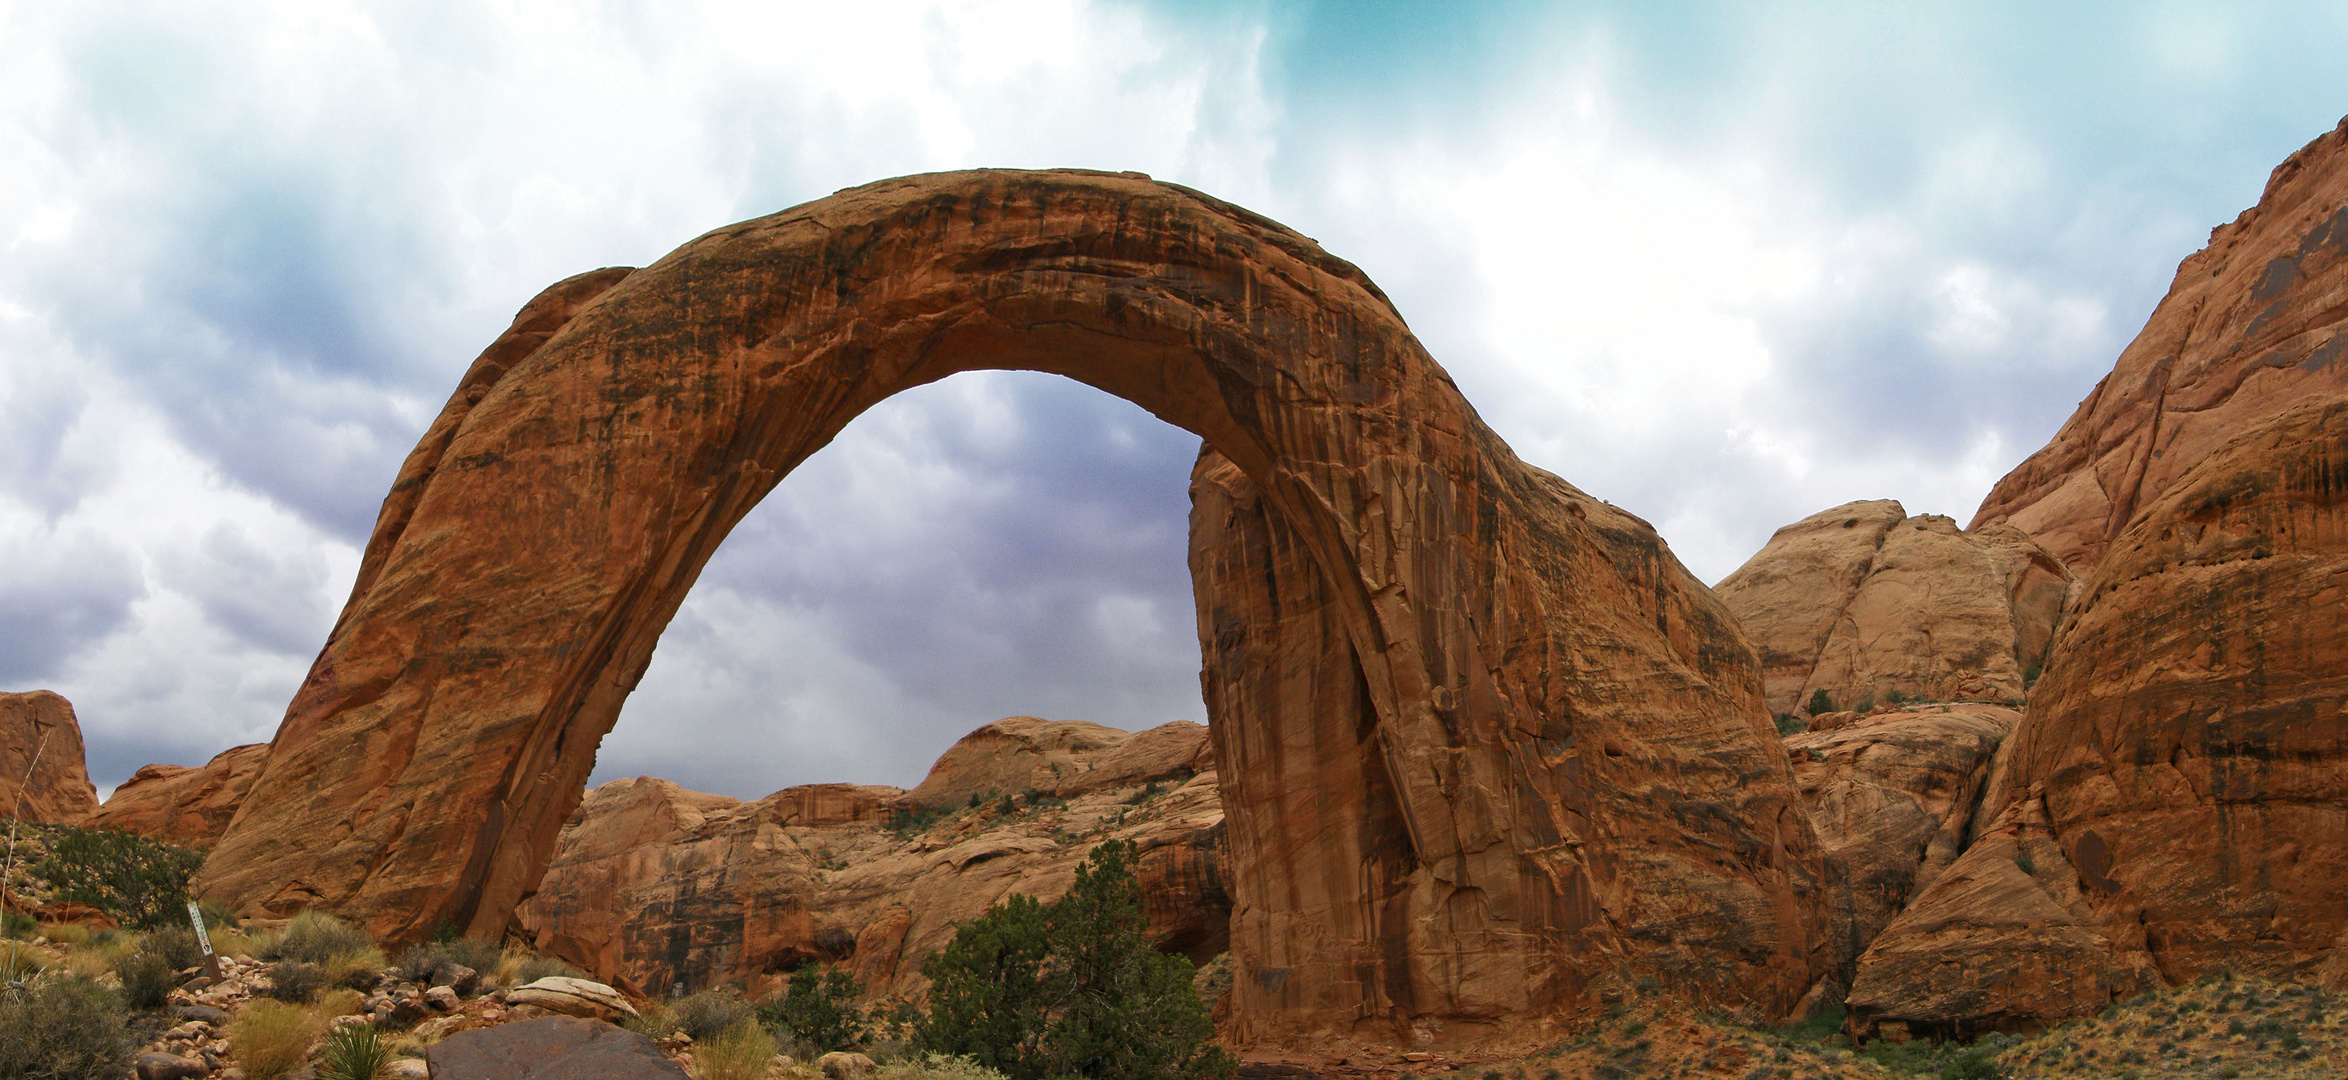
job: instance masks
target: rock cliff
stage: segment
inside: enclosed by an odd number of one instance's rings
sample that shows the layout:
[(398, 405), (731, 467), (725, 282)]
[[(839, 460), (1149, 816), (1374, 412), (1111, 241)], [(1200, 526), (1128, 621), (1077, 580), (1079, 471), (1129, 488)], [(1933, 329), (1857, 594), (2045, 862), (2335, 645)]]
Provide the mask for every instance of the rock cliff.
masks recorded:
[(195, 767), (152, 764), (143, 767), (112, 793), (90, 822), (94, 826), (127, 830), (163, 842), (206, 850), (217, 844), (244, 799), (268, 754), (268, 744), (247, 744), (221, 752), (204, 765)]
[(1056, 787), (987, 785), (934, 805), (894, 788), (834, 784), (794, 787), (753, 802), (691, 792), (652, 777), (613, 781), (591, 791), (568, 826), (538, 892), (517, 913), (518, 926), (541, 949), (569, 960), (610, 984), (652, 996), (728, 982), (755, 989), (812, 960), (846, 966), (873, 996), (918, 996), (927, 984), (918, 971), (924, 957), (951, 940), (954, 924), (976, 917), (1013, 891), (1051, 900), (1067, 889), (1086, 854), (1102, 839), (1135, 841), (1152, 934), (1162, 947), (1202, 962), (1227, 949), (1228, 903), (1217, 852), (1223, 817), (1202, 726), (1180, 722), (1134, 735), (1095, 725), (1017, 717), (980, 728), (947, 752), (929, 778), (987, 776), (1029, 778), (1035, 747), (1049, 747), (1068, 780)]
[(1966, 532), (1937, 514), (1909, 517), (1895, 500), (1850, 502), (1781, 528), (1762, 550), (1718, 584), (1716, 592), (1752, 640), (1763, 664), (1769, 710), (1777, 714), (1806, 711), (1820, 692), (1839, 710), (1900, 695), (1938, 700), (2021, 700), (2044, 659), (2073, 580), (2063, 564), (2013, 527), (1990, 523)]
[(2348, 338), (2341, 335), (2348, 283), (2348, 120), (2276, 166), (2257, 205), (2212, 232), (2207, 247), (2182, 261), (2168, 293), (2139, 334), (2051, 441), (2000, 481), (1977, 511), (1974, 525), (2007, 522), (2030, 534), (2080, 576), (2088, 575), (2115, 536), (2164, 490), (2237, 433), (2297, 402), (2348, 391)]
[(82, 825), (99, 809), (96, 791), (86, 772), (84, 743), (73, 708), (65, 698), (48, 690), (0, 694), (0, 818), (17, 818), (35, 823)]
[[(1233, 1013), (1244, 1038), (1303, 1038), (1333, 1030), (1392, 1040), (1477, 1040), (1506, 1020), (1596, 1011), (1608, 981), (1652, 973), (1699, 1000), (1775, 1013), (1793, 1004), (1828, 966), (1821, 856), (1762, 702), (1757, 664), (1733, 620), (1646, 525), (1521, 462), (1479, 419), (1368, 278), (1299, 235), (1238, 207), (1136, 175), (983, 171), (889, 180), (705, 235), (643, 270), (599, 272), (552, 288), (475, 365), (409, 459), (384, 506), (349, 603), (287, 713), (254, 790), (196, 880), (197, 891), (254, 912), (331, 907), (399, 944), (446, 924), (495, 935), (542, 876), (604, 736), (683, 597), (723, 536), (783, 476), (875, 401), (962, 370), (1014, 367), (1062, 374), (1123, 397), (1200, 436), (1227, 470), (1198, 485), (1192, 553), (1236, 899), (1247, 913), (1232, 949), (1247, 986)], [(1317, 883), (1356, 881), (1346, 918), (1318, 924)], [(1315, 806), (1294, 784), (1338, 776), (1347, 785)]]

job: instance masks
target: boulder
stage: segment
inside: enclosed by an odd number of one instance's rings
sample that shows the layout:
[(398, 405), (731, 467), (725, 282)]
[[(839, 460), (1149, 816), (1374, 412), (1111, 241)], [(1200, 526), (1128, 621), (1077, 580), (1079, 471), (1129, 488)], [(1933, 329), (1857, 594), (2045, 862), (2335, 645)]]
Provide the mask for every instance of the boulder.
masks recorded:
[(854, 1052), (833, 1051), (823, 1054), (815, 1064), (827, 1080), (859, 1080), (872, 1074), (877, 1066), (869, 1056)]
[(1921, 707), (1858, 718), (1847, 714), (1829, 714), (1845, 720), (1831, 730), (1795, 734), (1785, 740), (1798, 788), (1837, 879), (1847, 891), (1849, 908), (1837, 954), (1840, 962), (1849, 965), (1910, 902), (1939, 877), (1971, 841), (1973, 811), (1987, 783), (1995, 752), (2021, 718), (2017, 711), (1993, 705), (1963, 704)]
[(911, 801), (926, 806), (964, 805), (971, 796), (1001, 796), (1033, 791), (1056, 796), (1108, 786), (1187, 777), (1212, 767), (1212, 753), (1206, 726), (1176, 721), (1138, 734), (1081, 722), (1055, 722), (1033, 717), (1011, 717), (985, 725), (962, 738), (935, 763), (922, 783), (910, 792)]
[(50, 824), (81, 825), (99, 810), (96, 791), (86, 773), (84, 743), (70, 702), (49, 690), (20, 693), (0, 693), (0, 817)]
[[(1523, 462), (1479, 419), (1374, 283), (1303, 236), (1231, 204), (1137, 175), (986, 170), (887, 180), (705, 235), (643, 270), (604, 270), (550, 288), (474, 366), (402, 467), (366, 547), (351, 598), (287, 712), (255, 790), (197, 876), (195, 890), (254, 913), (326, 906), (398, 947), (447, 927), (495, 939), (542, 877), (607, 734), (669, 619), (724, 536), (782, 477), (875, 402), (963, 370), (1014, 368), (1059, 373), (1120, 396), (1203, 438), (1191, 550), (1218, 771), (1225, 781), (1240, 988), (1227, 998), (1250, 1039), (1351, 1031), (1382, 1040), (1489, 1038), (1501, 1017), (1593, 1014), (1613, 980), (1665, 977), (1697, 1000), (1775, 1013), (1796, 1003), (1819, 975), (1823, 864), (1762, 701), (1758, 668), (1734, 621), (1646, 524)], [(1341, 672), (1262, 670), (1260, 657), (1323, 655)], [(1313, 807), (1298, 783), (1343, 777), (1347, 785)]]
[(2004, 477), (1980, 505), (1973, 526), (2002, 522), (2021, 528), (2080, 576), (2088, 576), (2116, 536), (2164, 491), (2237, 433), (2300, 402), (2348, 391), (2348, 343), (2339, 296), (2348, 286), (2348, 120), (2310, 143), (2275, 168), (2257, 205), (2212, 231), (2207, 246), (2181, 262), (2170, 289), (2133, 342), (2048, 444)]
[[(1222, 811), (1211, 770), (1154, 794), (1137, 777), (1154, 771), (1100, 767), (1134, 742), (1176, 743), (1201, 726), (1182, 722), (1073, 749), (1104, 728), (1067, 721), (1013, 724), (1033, 740), (966, 739), (950, 752), (966, 775), (1008, 775), (977, 759), (973, 746), (1016, 759), (1034, 742), (1063, 747), (1064, 805), (1024, 806), (1006, 818), (995, 799), (970, 809), (967, 796), (930, 811), (946, 813), (921, 828), (889, 827), (924, 808), (899, 789), (828, 784), (792, 788), (752, 803), (695, 793), (651, 777), (611, 781), (590, 793), (565, 831), (541, 888), (518, 912), (517, 923), (538, 947), (635, 993), (662, 997), (676, 985), (767, 984), (808, 961), (847, 964), (874, 998), (920, 991), (920, 961), (950, 940), (956, 923), (976, 917), (1014, 890), (1050, 900), (1071, 885), (1075, 868), (1099, 839), (1135, 841), (1151, 934), (1160, 947), (1204, 961), (1227, 948), (1229, 902), (1218, 861)], [(1055, 724), (1071, 729), (1070, 739), (1049, 730)]]
[(651, 1039), (601, 1021), (557, 1015), (459, 1032), (427, 1047), (424, 1057), (432, 1080), (685, 1080), (688, 1073), (662, 1055)]
[(165, 1053), (145, 1052), (137, 1055), (132, 1064), (137, 1080), (193, 1080), (210, 1074), (211, 1068), (204, 1060)]
[[(635, 1016), (637, 1012), (629, 1001), (611, 986), (585, 979), (562, 976), (548, 976), (508, 991), (507, 1004), (533, 1006), (569, 1016), (593, 1019), (606, 1019), (622, 1015)], [(455, 995), (444, 987), (436, 987), (450, 1004), (444, 1007), (453, 1007)]]
[(1772, 713), (1808, 712), (1821, 692), (1836, 710), (1887, 700), (1894, 694), (1937, 700), (2021, 701), (2044, 660), (2074, 580), (2061, 563), (2017, 529), (1996, 523), (1962, 531), (1947, 516), (1907, 516), (1896, 501), (1846, 503), (1780, 529), (1760, 553), (1720, 582), (1716, 591), (1754, 643), (1763, 664)]
[(91, 820), (94, 826), (125, 830), (166, 843), (206, 850), (216, 844), (238, 809), (267, 756), (268, 744), (249, 744), (225, 750), (200, 767), (147, 764), (113, 792)]

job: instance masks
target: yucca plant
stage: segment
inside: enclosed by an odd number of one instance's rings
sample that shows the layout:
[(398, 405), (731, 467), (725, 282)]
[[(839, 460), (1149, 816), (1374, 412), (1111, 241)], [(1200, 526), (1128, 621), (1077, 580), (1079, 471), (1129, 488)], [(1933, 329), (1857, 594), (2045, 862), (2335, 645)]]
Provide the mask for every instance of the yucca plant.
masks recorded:
[(382, 1040), (374, 1027), (363, 1023), (339, 1028), (328, 1037), (321, 1051), (316, 1069), (317, 1080), (381, 1080), (388, 1075), (394, 1056), (391, 1046)]

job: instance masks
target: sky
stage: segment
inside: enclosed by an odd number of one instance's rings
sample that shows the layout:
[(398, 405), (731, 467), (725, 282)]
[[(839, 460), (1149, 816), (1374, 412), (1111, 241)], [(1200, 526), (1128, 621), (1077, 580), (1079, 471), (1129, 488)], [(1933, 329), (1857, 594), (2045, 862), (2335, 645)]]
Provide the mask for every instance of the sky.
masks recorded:
[[(54, 689), (75, 702), (101, 793), (147, 762), (195, 764), (232, 745), (269, 739), (348, 593), (363, 542), (397, 467), (472, 359), (542, 286), (594, 266), (645, 264), (704, 231), (892, 175), (980, 166), (1136, 169), (1235, 201), (1290, 225), (1366, 270), (1518, 455), (1652, 522), (1697, 576), (1716, 582), (1791, 520), (1860, 497), (1967, 520), (1994, 480), (2049, 438), (2144, 322), (2181, 260), (2257, 197), (2271, 167), (2348, 114), (2348, 7), (2336, 4), (1327, 3), (1260, 0), (861, 0), (857, 3), (0, 2), (0, 690)], [(895, 397), (862, 416), (759, 505), (708, 565), (600, 753), (593, 781), (647, 774), (742, 798), (823, 780), (911, 785), (957, 736), (1018, 713), (1136, 728), (1204, 718), (1185, 554), (1188, 474), (1199, 440), (1092, 388), (1035, 373), (969, 373)]]

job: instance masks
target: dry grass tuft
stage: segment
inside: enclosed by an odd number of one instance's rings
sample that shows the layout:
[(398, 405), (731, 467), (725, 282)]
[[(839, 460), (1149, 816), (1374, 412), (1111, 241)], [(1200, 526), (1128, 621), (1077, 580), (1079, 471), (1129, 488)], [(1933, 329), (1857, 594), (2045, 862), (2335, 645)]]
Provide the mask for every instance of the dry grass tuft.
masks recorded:
[(692, 1073), (697, 1080), (761, 1080), (767, 1073), (769, 1061), (777, 1051), (772, 1038), (753, 1021), (744, 1020), (711, 1039), (695, 1043)]
[(321, 1026), (307, 1009), (271, 1000), (257, 1000), (248, 1004), (229, 1028), (228, 1037), (232, 1055), (249, 1080), (276, 1080), (304, 1064)]

